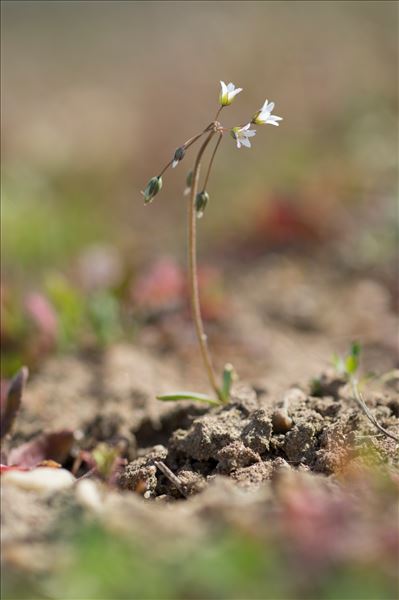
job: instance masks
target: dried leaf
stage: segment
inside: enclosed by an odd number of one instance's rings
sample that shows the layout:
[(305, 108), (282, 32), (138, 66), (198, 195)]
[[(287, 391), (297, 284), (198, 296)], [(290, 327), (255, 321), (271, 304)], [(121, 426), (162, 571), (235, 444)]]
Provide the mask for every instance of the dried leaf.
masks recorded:
[(74, 436), (72, 431), (68, 430), (63, 430), (56, 432), (47, 434), (43, 434), (20, 446), (12, 449), (9, 454), (7, 462), (11, 465), (16, 465), (31, 468), (36, 466), (44, 461), (54, 461), (62, 465), (67, 458), (74, 442)]
[(28, 376), (29, 372), (27, 367), (22, 367), (13, 378), (10, 383), (6, 398), (5, 405), (1, 420), (0, 429), (0, 438), (3, 439), (6, 434), (10, 431), (21, 405), (22, 397), (24, 389)]

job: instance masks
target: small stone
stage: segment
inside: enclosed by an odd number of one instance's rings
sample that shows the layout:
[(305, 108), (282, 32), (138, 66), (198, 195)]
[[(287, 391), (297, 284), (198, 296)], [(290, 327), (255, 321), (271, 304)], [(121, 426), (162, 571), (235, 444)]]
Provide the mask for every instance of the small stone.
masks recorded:
[(76, 481), (73, 475), (65, 469), (58, 469), (47, 467), (41, 467), (28, 471), (9, 471), (2, 476), (2, 484), (6, 485), (10, 484), (26, 491), (33, 491), (42, 494), (52, 493), (66, 489), (71, 487)]
[(273, 412), (272, 417), (273, 432), (277, 434), (283, 434), (289, 431), (293, 426), (293, 420), (289, 416), (287, 412), (282, 409), (278, 409)]
[(76, 498), (79, 503), (85, 508), (93, 512), (99, 513), (103, 505), (102, 498), (100, 493), (99, 488), (95, 481), (88, 479), (83, 479), (78, 482), (76, 488)]

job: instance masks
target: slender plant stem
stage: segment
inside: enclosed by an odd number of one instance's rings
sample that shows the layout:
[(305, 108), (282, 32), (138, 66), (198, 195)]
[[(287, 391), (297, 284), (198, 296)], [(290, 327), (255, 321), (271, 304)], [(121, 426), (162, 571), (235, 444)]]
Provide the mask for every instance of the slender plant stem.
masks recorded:
[(358, 404), (367, 417), (376, 428), (386, 436), (392, 439), (397, 442), (399, 442), (399, 437), (389, 432), (384, 428), (380, 424), (374, 416), (370, 411), (365, 403), (361, 393), (358, 388), (357, 382), (355, 378), (351, 378), (350, 382), (351, 384), (352, 392), (355, 399)]
[(220, 133), (216, 144), (212, 154), (211, 157), (208, 168), (203, 185), (202, 189), (205, 190), (207, 186), (211, 170), (214, 160), (217, 151), (223, 136), (223, 133)]
[(225, 106), (220, 106), (218, 109), (218, 110), (215, 116), (214, 121), (217, 121), (218, 118), (220, 113), (224, 107)]
[[(201, 132), (190, 138), (181, 146), (186, 150), (192, 145), (207, 132), (209, 131), (212, 126), (213, 128), (213, 122), (212, 122)], [(173, 163), (174, 162), (174, 158), (172, 158), (164, 167), (159, 174), (158, 177), (161, 177)]]
[(207, 342), (207, 337), (205, 332), (201, 315), (199, 294), (196, 249), (196, 232), (197, 220), (195, 202), (198, 189), (200, 165), (202, 156), (213, 136), (215, 132), (211, 131), (200, 148), (194, 166), (188, 214), (188, 243), (189, 265), (189, 274), (192, 310), (196, 333), (202, 357), (210, 384), (220, 401), (224, 402), (217, 380)]

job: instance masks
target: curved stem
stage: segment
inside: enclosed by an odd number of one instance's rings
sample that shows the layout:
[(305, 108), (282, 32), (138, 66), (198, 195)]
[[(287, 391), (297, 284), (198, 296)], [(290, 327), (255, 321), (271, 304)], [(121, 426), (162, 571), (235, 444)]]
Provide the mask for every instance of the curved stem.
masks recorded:
[(371, 422), (381, 433), (399, 443), (399, 437), (388, 431), (383, 427), (380, 424), (374, 416), (370, 411), (365, 403), (361, 393), (360, 393), (356, 379), (352, 377), (350, 380), (352, 391), (354, 398), (367, 417)]
[[(213, 125), (213, 121), (201, 132), (190, 138), (181, 146), (186, 150), (200, 138), (207, 132), (208, 132)], [(173, 157), (164, 167), (159, 174), (158, 177), (161, 177), (173, 163), (174, 159)]]
[(202, 189), (205, 190), (207, 186), (211, 170), (214, 160), (217, 151), (223, 136), (223, 133), (220, 133), (217, 142), (213, 151), (205, 178)]
[(201, 315), (199, 295), (197, 266), (196, 245), (196, 231), (197, 219), (195, 205), (195, 201), (198, 189), (200, 165), (202, 156), (213, 136), (215, 132), (212, 130), (203, 143), (198, 153), (194, 166), (188, 213), (188, 243), (189, 265), (189, 274), (192, 310), (196, 333), (202, 357), (209, 381), (219, 400), (223, 402), (224, 400), (217, 382), (216, 376), (208, 346)]

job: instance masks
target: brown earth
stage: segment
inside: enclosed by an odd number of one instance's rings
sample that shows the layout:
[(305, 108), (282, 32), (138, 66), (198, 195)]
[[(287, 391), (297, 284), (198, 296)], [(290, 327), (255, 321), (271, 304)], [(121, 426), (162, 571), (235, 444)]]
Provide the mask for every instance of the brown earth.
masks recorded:
[[(266, 266), (234, 282), (235, 293), (230, 295), (234, 316), (226, 323), (210, 324), (210, 337), (217, 356), (223, 355), (233, 362), (246, 379), (235, 384), (230, 404), (219, 408), (183, 403), (174, 405), (158, 402), (155, 395), (179, 389), (195, 388), (200, 372), (190, 325), (181, 320), (178, 332), (164, 322), (143, 330), (134, 345), (117, 345), (96, 356), (53, 357), (29, 382), (11, 446), (15, 446), (46, 430), (73, 429), (76, 441), (64, 466), (71, 470), (81, 450), (90, 452), (101, 441), (116, 449), (127, 460), (112, 488), (98, 481), (94, 488), (86, 477), (50, 499), (33, 491), (23, 491), (12, 482), (3, 484), (3, 539), (4, 559), (18, 568), (41, 571), (51, 568), (51, 561), (63, 551), (59, 523), (79, 507), (101, 518), (108, 527), (154, 536), (161, 545), (169, 538), (195, 539), (218, 519), (245, 522), (246, 527), (263, 529), (279, 500), (275, 483), (288, 477), (308, 482), (310, 477), (329, 493), (340, 495), (340, 479), (369, 461), (397, 474), (399, 462), (398, 444), (378, 432), (356, 405), (345, 382), (339, 379), (327, 365), (332, 352), (354, 337), (361, 337), (366, 367), (378, 373), (363, 386), (367, 405), (383, 427), (397, 435), (399, 420), (397, 361), (395, 349), (395, 318), (388, 293), (382, 285), (369, 279), (351, 279), (338, 285), (336, 272), (312, 271), (305, 282), (306, 265)], [(76, 470), (78, 480), (89, 470), (83, 462)], [(168, 344), (159, 351), (160, 338)]]

